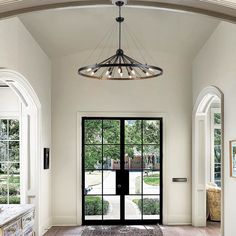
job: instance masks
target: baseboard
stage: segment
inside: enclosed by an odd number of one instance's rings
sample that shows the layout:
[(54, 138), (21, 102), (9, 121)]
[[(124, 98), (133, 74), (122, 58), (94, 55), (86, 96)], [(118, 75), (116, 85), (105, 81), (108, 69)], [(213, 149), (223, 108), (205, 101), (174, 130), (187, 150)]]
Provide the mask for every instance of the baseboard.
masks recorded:
[(41, 230), (40, 231), (43, 236), (52, 226), (52, 217), (51, 217), (49, 218), (48, 219), (43, 221), (41, 225)]
[(189, 215), (169, 215), (166, 217), (166, 221), (163, 223), (166, 225), (174, 226), (175, 225), (192, 225), (192, 223), (191, 216)]
[(78, 225), (76, 221), (76, 216), (54, 216), (52, 220), (52, 225), (55, 226), (76, 226)]

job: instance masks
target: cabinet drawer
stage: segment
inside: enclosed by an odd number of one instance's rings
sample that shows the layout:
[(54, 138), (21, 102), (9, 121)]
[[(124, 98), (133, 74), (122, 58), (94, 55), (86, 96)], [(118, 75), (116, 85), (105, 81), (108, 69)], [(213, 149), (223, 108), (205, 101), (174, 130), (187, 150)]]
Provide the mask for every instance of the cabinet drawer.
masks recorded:
[(22, 236), (34, 236), (34, 232), (33, 229), (31, 229), (27, 230), (26, 232), (24, 232)]
[(8, 226), (7, 225), (4, 229), (3, 227), (3, 236), (16, 236), (20, 235), (21, 231), (21, 221), (19, 220), (17, 221), (16, 221)]
[(22, 217), (22, 229), (26, 229), (28, 227), (32, 226), (34, 223), (34, 212), (31, 212), (26, 215)]

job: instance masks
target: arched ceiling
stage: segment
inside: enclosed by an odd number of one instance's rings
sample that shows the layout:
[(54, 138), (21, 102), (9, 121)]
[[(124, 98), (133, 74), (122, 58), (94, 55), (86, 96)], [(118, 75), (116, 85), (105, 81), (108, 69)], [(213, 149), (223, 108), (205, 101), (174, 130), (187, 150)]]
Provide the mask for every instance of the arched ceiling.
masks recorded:
[[(155, 7), (182, 10), (199, 13), (227, 20), (227, 21), (236, 22), (236, 4), (235, 0), (129, 0), (129, 5), (151, 6)], [(99, 5), (100, 4), (110, 5), (112, 1), (108, 0), (39, 0), (0, 0), (0, 17), (2, 18), (15, 15), (22, 13), (39, 10), (64, 7), (73, 6)]]
[[(97, 54), (92, 55), (95, 57), (102, 54), (102, 58), (114, 53), (118, 45), (118, 27), (115, 19), (118, 13), (117, 7), (113, 6), (95, 6), (97, 7), (74, 8), (67, 8), (28, 13), (20, 15), (19, 18), (44, 51), (52, 58), (64, 56), (86, 51), (92, 51), (97, 49)], [(168, 11), (161, 9), (133, 7), (125, 7), (121, 10), (125, 20), (122, 26), (122, 47), (126, 53), (133, 55), (137, 59), (143, 60), (138, 52), (142, 51), (145, 57), (149, 58), (149, 54), (154, 57), (155, 52), (169, 54), (176, 57), (192, 59), (201, 48), (219, 24), (219, 20), (209, 17), (197, 14), (175, 11)], [(89, 55), (89, 52), (84, 52)]]

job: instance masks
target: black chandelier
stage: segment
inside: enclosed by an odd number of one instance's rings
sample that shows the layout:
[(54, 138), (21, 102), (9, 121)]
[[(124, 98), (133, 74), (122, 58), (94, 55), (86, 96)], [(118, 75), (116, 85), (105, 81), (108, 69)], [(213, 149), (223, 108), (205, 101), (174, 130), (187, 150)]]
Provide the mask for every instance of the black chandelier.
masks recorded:
[(121, 25), (124, 19), (121, 15), (121, 8), (124, 4), (124, 1), (114, 1), (119, 8), (119, 15), (116, 19), (119, 25), (119, 47), (116, 52), (116, 54), (98, 63), (91, 65), (86, 66), (79, 68), (78, 73), (85, 77), (103, 80), (136, 80), (147, 79), (157, 77), (163, 74), (163, 70), (159, 67), (141, 63), (125, 54), (121, 47)]

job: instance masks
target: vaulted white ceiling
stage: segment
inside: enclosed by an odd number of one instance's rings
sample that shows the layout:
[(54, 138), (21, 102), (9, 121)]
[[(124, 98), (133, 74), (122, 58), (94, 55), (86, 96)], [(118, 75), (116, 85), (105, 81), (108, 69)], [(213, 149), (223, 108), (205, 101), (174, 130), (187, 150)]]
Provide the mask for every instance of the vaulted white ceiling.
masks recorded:
[[(24, 24), (45, 51), (50, 57), (54, 57), (71, 54), (84, 50), (94, 49), (107, 33), (113, 30), (113, 36), (104, 41), (100, 46), (115, 48), (117, 45), (117, 26), (114, 19), (117, 15), (117, 7), (104, 7), (76, 8), (52, 10), (24, 14), (19, 17)], [(190, 57), (194, 56), (215, 29), (219, 22), (218, 20), (208, 17), (196, 14), (180, 12), (167, 11), (158, 9), (126, 7), (123, 12), (125, 17), (125, 24), (123, 37), (124, 47), (135, 48), (136, 46), (134, 38), (138, 39), (138, 44), (150, 52), (156, 50), (179, 55), (185, 55)]]
[[(236, 4), (235, 0), (128, 0), (129, 5), (150, 6), (163, 8), (174, 9), (178, 9), (205, 14), (208, 15), (231, 21), (236, 22)], [(72, 6), (79, 6), (98, 5), (103, 4), (110, 5), (112, 0), (39, 0), (0, 0), (0, 17), (6, 17), (22, 13), (40, 10)]]

